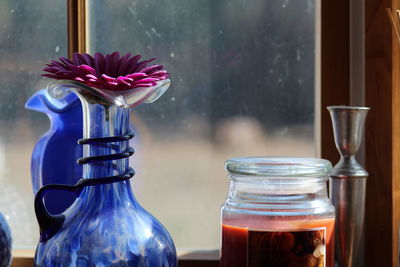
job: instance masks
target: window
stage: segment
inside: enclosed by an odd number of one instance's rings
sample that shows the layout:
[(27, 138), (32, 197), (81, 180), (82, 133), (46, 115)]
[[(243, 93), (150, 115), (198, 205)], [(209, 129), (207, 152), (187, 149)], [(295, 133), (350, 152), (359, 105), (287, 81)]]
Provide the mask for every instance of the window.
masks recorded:
[(157, 63), (164, 64), (171, 74), (172, 86), (155, 104), (141, 106), (133, 111), (132, 123), (138, 135), (134, 145), (136, 153), (133, 157), (133, 166), (137, 172), (132, 185), (140, 203), (160, 220), (170, 232), (178, 248), (201, 249), (214, 249), (219, 247), (219, 208), (229, 189), (223, 162), (230, 157), (264, 155), (315, 156), (315, 97), (316, 5), (314, 0), (279, 1), (250, 0), (190, 1), (183, 0), (165, 1), (143, 1), (139, 0), (118, 2), (110, 0), (90, 1), (88, 6), (89, 24), (88, 38), (90, 51), (108, 53), (115, 50), (142, 54), (146, 58), (157, 56)]
[[(88, 2), (89, 23), (89, 51), (111, 52), (115, 51), (139, 53), (146, 57), (159, 56), (157, 62), (166, 65), (172, 76), (172, 88), (153, 105), (139, 107), (133, 113), (132, 123), (137, 134), (134, 144), (136, 151), (132, 164), (137, 172), (133, 186), (139, 201), (167, 227), (179, 248), (200, 249), (214, 249), (219, 247), (219, 207), (224, 200), (228, 187), (228, 181), (223, 167), (224, 161), (230, 157), (262, 155), (314, 156), (316, 151), (315, 120), (315, 96), (316, 6), (314, 0), (287, 1), (281, 0), (273, 2), (260, 0), (244, 1), (235, 0), (209, 1), (166, 1), (161, 7), (157, 1), (119, 1), (104, 0)], [(32, 93), (46, 86), (47, 81), (40, 77), (42, 67), (51, 59), (67, 54), (67, 34), (66, 4), (56, 1), (40, 6), (25, 0), (0, 2), (1, 40), (0, 45), (2, 84), (0, 107), (1, 133), (1, 186), (0, 210), (7, 218), (13, 230), (15, 248), (34, 247), (38, 239), (38, 231), (33, 208), (33, 198), (30, 181), (30, 154), (36, 141), (49, 127), (48, 119), (41, 114), (25, 110), (24, 103)]]

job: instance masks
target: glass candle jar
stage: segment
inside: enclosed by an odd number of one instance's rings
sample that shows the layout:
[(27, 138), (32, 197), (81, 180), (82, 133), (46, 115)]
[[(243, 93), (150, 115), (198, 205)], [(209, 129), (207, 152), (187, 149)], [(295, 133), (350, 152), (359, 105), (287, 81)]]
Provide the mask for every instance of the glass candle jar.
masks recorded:
[(327, 196), (327, 176), (332, 167), (329, 161), (310, 158), (290, 158), (250, 157), (248, 158), (235, 158), (227, 161), (225, 167), (229, 173), (230, 183), (229, 194), (222, 208), (222, 230), (221, 267), (259, 267), (264, 266), (281, 267), (288, 266), (333, 267), (334, 255), (333, 249), (334, 243), (334, 208)]

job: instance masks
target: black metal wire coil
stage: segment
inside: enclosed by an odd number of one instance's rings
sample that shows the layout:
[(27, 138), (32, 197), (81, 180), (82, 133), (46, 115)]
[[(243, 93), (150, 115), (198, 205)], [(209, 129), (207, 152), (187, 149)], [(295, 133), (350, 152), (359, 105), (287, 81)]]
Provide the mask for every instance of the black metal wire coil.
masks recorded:
[[(132, 147), (128, 147), (126, 150), (119, 153), (104, 155), (85, 157), (78, 159), (78, 164), (85, 164), (96, 163), (105, 161), (109, 161), (127, 158), (133, 155), (135, 151)], [(128, 141), (135, 136), (133, 132), (129, 132), (125, 135), (121, 136), (106, 137), (94, 138), (86, 138), (78, 140), (78, 144), (85, 145), (97, 144), (99, 145), (116, 142), (121, 142)], [(133, 177), (135, 173), (133, 169), (129, 168), (126, 172), (119, 175), (107, 177), (92, 178), (90, 179), (98, 184), (102, 184), (104, 181), (104, 184), (110, 183), (110, 181), (116, 182), (125, 180), (129, 179)], [(109, 148), (111, 145), (111, 149), (115, 149), (119, 146), (113, 145), (108, 144)]]

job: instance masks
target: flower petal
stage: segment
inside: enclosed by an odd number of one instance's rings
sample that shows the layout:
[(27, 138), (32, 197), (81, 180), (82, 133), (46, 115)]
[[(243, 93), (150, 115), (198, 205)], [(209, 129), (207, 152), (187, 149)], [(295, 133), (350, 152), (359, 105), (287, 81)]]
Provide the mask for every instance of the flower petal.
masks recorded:
[(104, 80), (108, 82), (112, 82), (115, 81), (115, 78), (109, 76), (105, 74), (102, 74), (101, 76)]
[(121, 74), (125, 74), (137, 72), (137, 66), (138, 62), (141, 57), (140, 55), (136, 55), (134, 56), (128, 60), (127, 64), (126, 69), (120, 71)]
[(96, 76), (91, 74), (88, 74), (85, 76), (91, 79), (98, 80), (98, 76), (97, 78)]
[(59, 60), (64, 64), (65, 64), (66, 67), (73, 65), (74, 65), (74, 63), (68, 59), (63, 57), (60, 57)]
[(151, 58), (153, 59), (146, 60), (138, 63), (136, 67), (138, 67), (135, 70), (135, 72), (139, 71), (143, 71), (141, 70), (148, 64), (156, 59), (157, 58)]
[(83, 79), (79, 77), (75, 77), (74, 79), (75, 81), (84, 82), (84, 79)]
[(123, 69), (124, 71), (127, 65), (128, 60), (130, 59), (131, 55), (132, 54), (128, 53), (127, 54), (120, 58), (118, 65), (118, 68), (116, 72), (119, 75), (125, 75), (127, 74), (123, 72)]
[(168, 73), (167, 72), (166, 70), (158, 70), (160, 71), (153, 72), (149, 75), (152, 77), (159, 76), (164, 76)]
[(99, 75), (104, 74), (105, 74), (106, 66), (105, 67), (106, 63), (104, 55), (103, 55), (100, 53), (96, 53), (95, 56), (95, 68), (97, 71)]
[(150, 87), (156, 85), (156, 83), (138, 83), (140, 84), (135, 84), (135, 88), (138, 87)]
[(128, 81), (130, 80), (123, 79), (125, 78), (121, 76), (117, 78), (116, 82), (120, 84), (121, 84), (121, 83), (126, 85), (129, 86), (132, 84)]
[(145, 77), (149, 76), (148, 75), (144, 73), (140, 72), (135, 73), (126, 75), (126, 77), (134, 79)]
[(80, 58), (80, 54), (76, 52), (72, 54), (73, 59), (72, 60), (75, 65), (80, 65), (84, 63), (82, 62), (81, 62)]
[(93, 67), (94, 63), (94, 58), (90, 55), (86, 53), (85, 53), (83, 54), (82, 55), (82, 59), (84, 62), (84, 64), (89, 66)]
[(163, 68), (163, 66), (161, 65), (152, 65), (154, 66), (147, 67), (140, 71), (146, 73), (150, 73), (156, 71), (157, 71)]
[(148, 77), (149, 78), (140, 79), (135, 81), (135, 83), (142, 83), (153, 82), (158, 81), (158, 78), (154, 78)]
[(87, 65), (79, 65), (78, 68), (84, 72), (89, 73), (95, 75), (96, 75), (96, 73), (95, 69)]

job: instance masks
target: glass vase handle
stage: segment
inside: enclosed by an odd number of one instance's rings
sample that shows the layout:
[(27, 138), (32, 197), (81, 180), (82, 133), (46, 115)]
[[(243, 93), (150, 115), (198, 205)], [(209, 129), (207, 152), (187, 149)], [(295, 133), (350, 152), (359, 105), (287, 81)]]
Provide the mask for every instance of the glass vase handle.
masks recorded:
[[(40, 229), (40, 241), (44, 242), (48, 240), (57, 233), (63, 224), (65, 217), (63, 214), (51, 214), (47, 209), (44, 200), (47, 193), (51, 191), (64, 191), (74, 193), (77, 197), (86, 186), (95, 186), (125, 181), (133, 177), (135, 173), (133, 169), (129, 167), (124, 173), (114, 176), (84, 179), (80, 179), (75, 185), (55, 184), (49, 184), (42, 187), (36, 194), (34, 202), (35, 211)], [(128, 147), (124, 152), (88, 157), (83, 157), (78, 160), (78, 164), (86, 164), (105, 161), (111, 161), (130, 157), (134, 152), (133, 147)], [(81, 145), (100, 144), (104, 144), (128, 141), (134, 137), (133, 132), (129, 132), (125, 135), (119, 136), (92, 138), (80, 139), (77, 143)]]
[(74, 185), (52, 184), (44, 186), (39, 190), (35, 197), (34, 203), (36, 216), (39, 224), (40, 230), (40, 241), (42, 242), (46, 241), (56, 234), (61, 227), (65, 219), (64, 215), (60, 214), (50, 214), (47, 210), (44, 203), (44, 198), (47, 193), (51, 191), (65, 191), (73, 193), (77, 196), (81, 193), (84, 188), (88, 186), (94, 186), (113, 183), (120, 182), (127, 180), (133, 177), (135, 173), (133, 169), (131, 168), (122, 175), (111, 176), (109, 177), (86, 179), (81, 179)]

